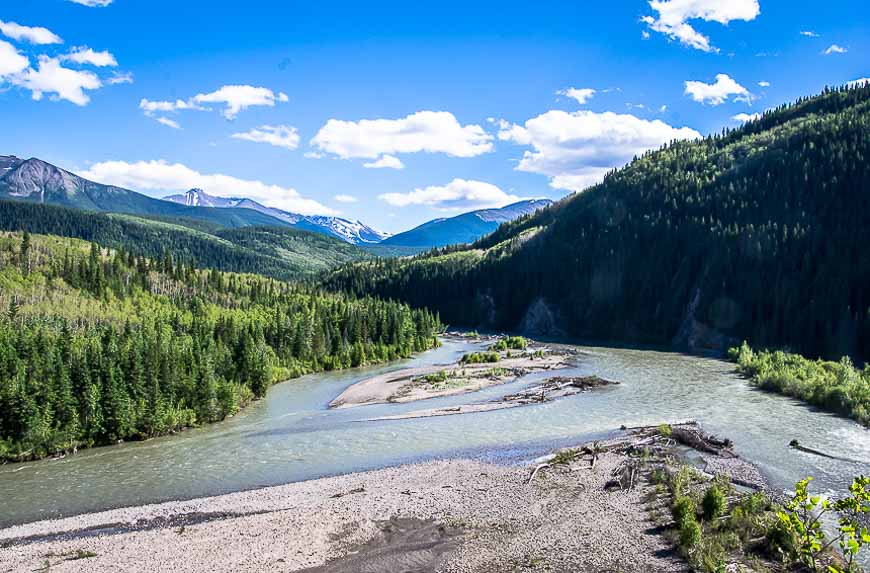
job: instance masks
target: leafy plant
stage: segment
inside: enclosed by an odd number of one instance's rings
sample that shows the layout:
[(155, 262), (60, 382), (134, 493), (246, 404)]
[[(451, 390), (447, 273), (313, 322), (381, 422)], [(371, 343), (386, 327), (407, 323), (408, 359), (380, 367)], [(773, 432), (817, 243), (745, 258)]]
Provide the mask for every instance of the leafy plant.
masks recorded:
[(727, 507), (725, 496), (717, 485), (713, 484), (707, 489), (702, 500), (702, 506), (704, 518), (709, 521), (713, 520), (723, 515)]
[(697, 508), (695, 501), (691, 498), (687, 496), (681, 496), (676, 498), (672, 509), (672, 513), (676, 523), (681, 529), (686, 522), (696, 520)]
[[(870, 513), (870, 478), (862, 476), (855, 478), (849, 489), (850, 494), (846, 497), (833, 501), (809, 494), (809, 485), (813, 478), (809, 477), (797, 482), (795, 493), (791, 499), (777, 515), (784, 530), (795, 539), (791, 557), (799, 561), (813, 571), (820, 571), (822, 556), (837, 544), (844, 554), (845, 570), (833, 564), (827, 566), (826, 570), (830, 573), (843, 573), (855, 571), (855, 558), (862, 549), (870, 543), (870, 530), (860, 522), (860, 518), (865, 514)], [(822, 517), (831, 512), (839, 513), (837, 533), (828, 540), (822, 526)]]
[(492, 363), (500, 361), (500, 356), (498, 352), (492, 351), (488, 351), (484, 352), (473, 352), (465, 354), (460, 361), (463, 364)]

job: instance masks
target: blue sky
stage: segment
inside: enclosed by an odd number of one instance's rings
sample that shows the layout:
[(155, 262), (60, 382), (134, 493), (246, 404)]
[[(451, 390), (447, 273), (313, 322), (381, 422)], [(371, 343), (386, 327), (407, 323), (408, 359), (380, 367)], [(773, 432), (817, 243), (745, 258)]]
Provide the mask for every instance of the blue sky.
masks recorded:
[(739, 124), (740, 118), (831, 86), (870, 76), (870, 15), (865, 0), (681, 0), (598, 2), (306, 2), (249, 0), (245, 3), (149, 0), (20, 0), (0, 8), (0, 154), (38, 157), (93, 178), (159, 196), (197, 185), (216, 195), (245, 195), (287, 210), (339, 214), (396, 233), (432, 218), (474, 208), (501, 205), (526, 196), (558, 198), (595, 182), (606, 169), (625, 163), (635, 153), (677, 137), (692, 137)]

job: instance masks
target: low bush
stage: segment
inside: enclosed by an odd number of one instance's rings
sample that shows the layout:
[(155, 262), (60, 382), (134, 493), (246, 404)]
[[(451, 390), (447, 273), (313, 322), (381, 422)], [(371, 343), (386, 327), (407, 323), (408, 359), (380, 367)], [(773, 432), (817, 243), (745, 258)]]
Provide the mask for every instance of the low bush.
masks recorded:
[(500, 361), (500, 356), (498, 352), (492, 351), (487, 351), (483, 352), (472, 352), (464, 355), (461, 360), (462, 365), (463, 364), (494, 363)]
[(707, 489), (704, 495), (702, 502), (703, 515), (705, 520), (711, 521), (723, 515), (727, 507), (725, 496), (719, 487), (714, 484)]

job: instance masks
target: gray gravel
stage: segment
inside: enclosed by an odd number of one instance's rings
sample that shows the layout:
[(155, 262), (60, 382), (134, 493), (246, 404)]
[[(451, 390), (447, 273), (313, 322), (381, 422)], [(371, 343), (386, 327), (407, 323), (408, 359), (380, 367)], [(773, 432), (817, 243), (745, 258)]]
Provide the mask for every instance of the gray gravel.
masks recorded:
[[(455, 572), (549, 571), (554, 572), (666, 572), (687, 570), (649, 520), (642, 499), (649, 486), (642, 485), (631, 491), (605, 492), (603, 486), (622, 457), (611, 452), (600, 457), (595, 469), (558, 467), (544, 470), (528, 485), (529, 467), (505, 467), (467, 460), (437, 461), (322, 479), (214, 497), (121, 509), (0, 529), (0, 571), (32, 571), (51, 565), (50, 571), (155, 571), (168, 572), (233, 571), (293, 571), (330, 565), (330, 570), (341, 570), (336, 563), (383, 534), (383, 523), (399, 519), (411, 523), (443, 525), (450, 534), (449, 547), (434, 543), (427, 554), (438, 556), (432, 570)], [(383, 563), (376, 567), (361, 567), (358, 571), (390, 571)], [(420, 538), (419, 532), (411, 531), (408, 538)], [(429, 571), (423, 564), (413, 571)]]

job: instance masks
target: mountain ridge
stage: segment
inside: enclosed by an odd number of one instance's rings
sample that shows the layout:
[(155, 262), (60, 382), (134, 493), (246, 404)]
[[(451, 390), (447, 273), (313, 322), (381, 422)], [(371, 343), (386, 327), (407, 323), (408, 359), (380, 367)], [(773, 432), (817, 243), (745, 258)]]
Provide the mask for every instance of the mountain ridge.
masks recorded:
[(329, 234), (352, 244), (375, 244), (390, 236), (389, 234), (376, 230), (360, 221), (353, 221), (338, 217), (318, 215), (306, 216), (267, 206), (248, 198), (240, 197), (220, 197), (208, 194), (204, 189), (194, 188), (182, 194), (174, 194), (162, 198), (166, 201), (191, 206), (200, 205), (217, 208), (244, 208), (254, 210), (273, 217), (297, 228)]
[(576, 339), (664, 345), (693, 350), (722, 350), (731, 342), (745, 340), (756, 346), (784, 347), (812, 356), (869, 358), (870, 350), (870, 260), (866, 249), (870, 236), (870, 85), (829, 89), (772, 110), (738, 128), (690, 141), (677, 141), (637, 157), (629, 165), (609, 172), (602, 182), (532, 216), (509, 223), (471, 245), (434, 251), (414, 258), (353, 264), (332, 272), (324, 281), (328, 287), (396, 299), (437, 311), (446, 322), (467, 327), (566, 335)]
[(551, 205), (553, 201), (546, 199), (530, 199), (516, 202), (500, 208), (481, 209), (461, 214), (453, 217), (434, 219), (407, 231), (395, 235), (381, 242), (382, 245), (431, 248), (457, 244), (471, 243), (496, 230), (499, 225), (536, 212)]
[(284, 221), (250, 209), (235, 208), (220, 210), (205, 207), (180, 205), (167, 202), (124, 188), (94, 182), (38, 158), (21, 159), (15, 156), (0, 156), (0, 198), (93, 211), (122, 213), (145, 216), (183, 217), (208, 221), (229, 228), (254, 225), (288, 226)]

